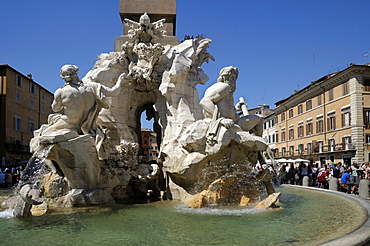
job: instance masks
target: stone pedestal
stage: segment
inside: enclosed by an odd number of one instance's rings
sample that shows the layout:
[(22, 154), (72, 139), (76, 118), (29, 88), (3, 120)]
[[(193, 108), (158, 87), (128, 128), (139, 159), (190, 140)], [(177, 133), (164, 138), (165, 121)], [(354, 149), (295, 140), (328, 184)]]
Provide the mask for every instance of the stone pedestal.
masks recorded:
[(302, 186), (309, 186), (309, 177), (308, 176), (304, 176), (302, 182)]
[(370, 180), (369, 180), (364, 179), (360, 180), (358, 192), (359, 192), (359, 196), (362, 198), (370, 198), (369, 192), (370, 190), (369, 186), (370, 184)]
[(329, 190), (339, 191), (338, 190), (338, 179), (336, 178), (331, 178), (329, 181)]

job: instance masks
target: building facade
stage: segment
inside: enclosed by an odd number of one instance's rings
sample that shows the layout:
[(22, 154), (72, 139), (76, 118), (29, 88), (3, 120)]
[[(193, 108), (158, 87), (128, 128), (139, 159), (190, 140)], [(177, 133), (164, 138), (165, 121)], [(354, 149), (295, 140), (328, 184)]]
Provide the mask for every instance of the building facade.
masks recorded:
[(11, 163), (15, 164), (20, 161), (28, 160), (31, 156), (29, 145), (30, 140), (33, 136), (33, 131), (39, 128), (42, 124), (47, 123), (47, 116), (52, 113), (51, 104), (53, 100), (53, 94), (35, 82), (29, 73), (27, 77), (8, 65), (0, 65), (0, 94), (1, 98), (0, 103), (0, 156), (4, 158)]
[(275, 143), (271, 146), (276, 158), (301, 158), (321, 163), (335, 162), (350, 163), (353, 161), (361, 162), (370, 161), (370, 64), (360, 65), (351, 64), (349, 67), (341, 71), (327, 75), (316, 81), (299, 91), (295, 91), (295, 93), (289, 97), (276, 103), (276, 108), (274, 111), (274, 121)]
[(147, 159), (147, 162), (152, 161), (156, 161), (158, 157), (159, 153), (159, 148), (157, 142), (157, 137), (155, 132), (151, 130), (147, 129), (141, 129), (141, 146), (143, 153), (144, 157), (145, 155)]

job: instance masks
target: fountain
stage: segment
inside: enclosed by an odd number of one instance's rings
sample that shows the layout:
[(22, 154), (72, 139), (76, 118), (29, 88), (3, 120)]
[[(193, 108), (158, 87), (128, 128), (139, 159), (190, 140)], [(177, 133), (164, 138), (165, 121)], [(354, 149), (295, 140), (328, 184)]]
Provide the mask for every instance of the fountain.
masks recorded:
[[(145, 12), (138, 22), (125, 18), (126, 25), (131, 28), (128, 33), (129, 40), (123, 43), (121, 51), (100, 55), (92, 70), (81, 80), (78, 75), (78, 67), (74, 65), (64, 65), (60, 72), (65, 85), (57, 90), (52, 105), (54, 114), (49, 115), (47, 124), (36, 130), (30, 145), (33, 155), (18, 185), (18, 192), (22, 198), (15, 208), (15, 217), (28, 217), (31, 206), (44, 203), (44, 211), (49, 207), (71, 207), (81, 205), (111, 204), (135, 197), (154, 197), (181, 201), (193, 208), (224, 204), (256, 205), (260, 200), (263, 182), (270, 197), (267, 204), (261, 203), (257, 207), (273, 207), (280, 193), (275, 193), (271, 181), (276, 171), (265, 163), (263, 152), (267, 150), (267, 144), (262, 137), (263, 118), (257, 115), (250, 115), (243, 98), (234, 106), (233, 92), (235, 91), (238, 69), (232, 66), (221, 69), (217, 82), (207, 89), (203, 98), (199, 100), (196, 85), (205, 83), (208, 79), (201, 67), (203, 63), (215, 59), (207, 51), (211, 40), (203, 36), (187, 39), (181, 43), (161, 45), (160, 41), (165, 35), (162, 29), (165, 18), (152, 23)], [(155, 131), (159, 137), (160, 153), (157, 163), (148, 163), (143, 156), (140, 144), (140, 115), (146, 109), (155, 121)], [(258, 176), (253, 167), (258, 162), (264, 167)]]
[[(81, 80), (78, 75), (78, 67), (74, 65), (64, 65), (60, 72), (65, 85), (56, 91), (52, 107), (55, 113), (48, 116), (48, 123), (36, 130), (30, 145), (33, 155), (23, 173), (17, 189), (14, 217), (23, 218), (43, 214), (46, 219), (33, 218), (35, 223), (44, 225), (46, 231), (53, 230), (51, 225), (55, 223), (65, 229), (61, 234), (82, 233), (86, 229), (89, 235), (94, 234), (95, 228), (83, 224), (107, 224), (103, 217), (129, 212), (139, 207), (139, 214), (146, 215), (136, 221), (137, 213), (128, 216), (126, 225), (151, 224), (150, 220), (171, 223), (172, 217), (166, 218), (168, 210), (187, 214), (180, 223), (195, 223), (188, 216), (198, 219), (200, 213), (205, 227), (214, 216), (232, 216), (232, 220), (240, 224), (239, 216), (247, 220), (262, 221), (267, 217), (279, 217), (278, 222), (290, 224), (281, 217), (287, 217), (282, 210), (267, 210), (268, 216), (259, 209), (275, 208), (281, 192), (276, 192), (270, 181), (276, 176), (274, 166), (265, 164), (265, 153), (270, 154), (266, 141), (262, 138), (263, 118), (249, 114), (243, 98), (234, 106), (233, 91), (234, 93), (239, 70), (231, 65), (220, 70), (218, 81), (207, 89), (203, 98), (199, 100), (196, 85), (205, 83), (208, 79), (201, 67), (203, 63), (214, 59), (207, 51), (211, 40), (202, 35), (176, 44), (161, 44), (160, 40), (165, 34), (161, 29), (165, 19), (151, 23), (148, 14), (143, 14), (138, 23), (125, 18), (126, 24), (130, 27), (129, 40), (123, 43), (121, 51), (100, 55), (93, 68)], [(144, 111), (154, 119), (154, 130), (157, 134), (160, 147), (160, 154), (157, 163), (146, 162), (140, 143), (140, 115)], [(117, 239), (117, 242), (139, 243), (137, 234), (128, 234), (132, 239)], [(293, 205), (287, 200), (290, 190), (280, 198), (293, 214)], [(290, 233), (283, 242), (303, 241)], [(105, 237), (86, 241), (84, 237), (79, 243), (97, 243)], [(220, 225), (211, 235), (223, 234), (224, 227)], [(141, 205), (139, 198), (157, 202)], [(114, 223), (117, 228), (122, 228), (119, 219), (107, 223)], [(69, 236), (60, 236), (60, 243), (64, 244)], [(353, 231), (353, 227), (344, 227), (342, 233)], [(156, 237), (152, 240), (171, 241), (171, 236), (165, 239)], [(275, 236), (271, 236), (271, 240), (264, 245), (276, 241)], [(169, 225), (158, 230), (167, 230), (173, 226)], [(267, 194), (261, 199), (264, 186)], [(19, 222), (21, 232), (25, 222)], [(242, 237), (237, 240), (252, 240), (247, 237)], [(333, 221), (341, 221), (337, 215)], [(15, 244), (20, 238), (12, 238)], [(317, 222), (311, 227), (317, 229)], [(113, 240), (109, 232), (106, 236)], [(207, 242), (214, 240), (206, 237)], [(152, 238), (145, 238), (147, 243)], [(39, 233), (36, 229), (31, 233)], [(255, 169), (257, 163), (261, 166)]]

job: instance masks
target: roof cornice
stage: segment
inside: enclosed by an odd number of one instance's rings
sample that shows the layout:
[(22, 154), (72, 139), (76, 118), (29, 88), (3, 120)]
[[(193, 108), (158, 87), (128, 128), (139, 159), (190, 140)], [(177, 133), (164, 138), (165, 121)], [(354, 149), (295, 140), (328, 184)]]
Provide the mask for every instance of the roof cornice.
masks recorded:
[(370, 66), (366, 65), (353, 65), (343, 70), (332, 74), (322, 77), (324, 78), (327, 76), (329, 77), (321, 81), (319, 80), (313, 82), (301, 90), (287, 98), (279, 101), (284, 101), (275, 108), (275, 114), (279, 114), (291, 107), (295, 106), (312, 98), (338, 85), (344, 81), (350, 78), (356, 74), (361, 74), (368, 70), (370, 71)]

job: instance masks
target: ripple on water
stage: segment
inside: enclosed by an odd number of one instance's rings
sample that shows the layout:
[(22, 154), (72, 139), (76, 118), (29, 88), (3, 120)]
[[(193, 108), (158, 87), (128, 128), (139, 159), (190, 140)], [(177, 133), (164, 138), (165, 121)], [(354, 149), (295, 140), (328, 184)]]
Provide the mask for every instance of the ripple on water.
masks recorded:
[(230, 206), (223, 209), (216, 207), (197, 209), (191, 209), (172, 201), (166, 201), (147, 204), (118, 204), (111, 206), (98, 206), (81, 209), (77, 208), (63, 212), (51, 213), (25, 220), (7, 219), (0, 217), (0, 231), (7, 236), (2, 238), (2, 245), (129, 245), (291, 245), (318, 245), (354, 231), (361, 223), (365, 216), (363, 211), (358, 205), (341, 197), (325, 193), (287, 188), (282, 188), (280, 200), (284, 209), (280, 210), (260, 210), (234, 207)]

